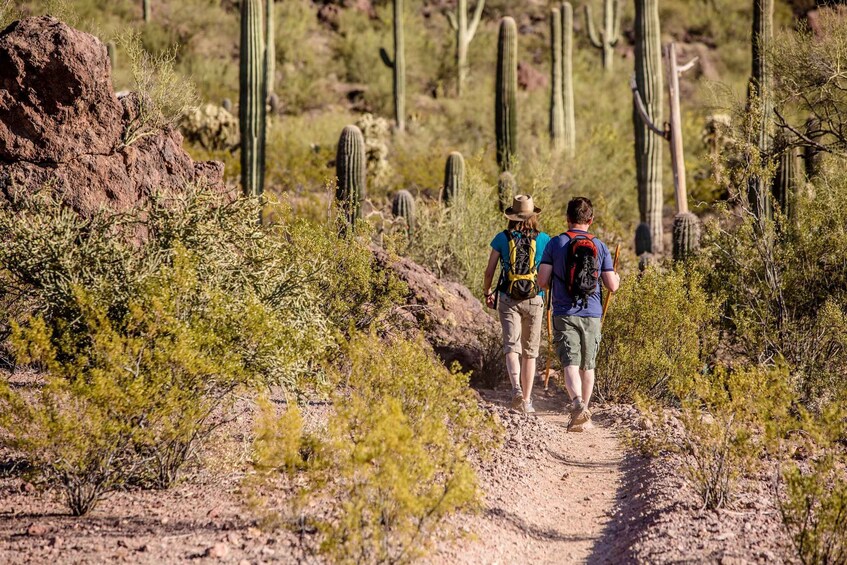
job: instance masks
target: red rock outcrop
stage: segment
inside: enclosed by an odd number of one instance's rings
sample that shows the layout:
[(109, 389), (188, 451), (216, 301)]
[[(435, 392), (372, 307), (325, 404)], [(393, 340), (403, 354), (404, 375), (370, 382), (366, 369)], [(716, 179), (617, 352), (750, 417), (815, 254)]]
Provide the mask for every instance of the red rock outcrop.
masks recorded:
[(77, 211), (84, 215), (102, 207), (127, 211), (158, 189), (179, 189), (189, 183), (200, 184), (223, 191), (223, 165), (217, 162), (195, 163), (182, 148), (182, 136), (174, 129), (155, 131), (128, 146), (122, 143), (123, 134), (139, 98), (134, 93), (118, 101), (111, 84), (111, 70), (105, 47), (96, 37), (73, 29), (53, 17), (24, 18), (0, 32), (0, 197), (12, 198), (17, 194), (46, 188), (55, 192)]

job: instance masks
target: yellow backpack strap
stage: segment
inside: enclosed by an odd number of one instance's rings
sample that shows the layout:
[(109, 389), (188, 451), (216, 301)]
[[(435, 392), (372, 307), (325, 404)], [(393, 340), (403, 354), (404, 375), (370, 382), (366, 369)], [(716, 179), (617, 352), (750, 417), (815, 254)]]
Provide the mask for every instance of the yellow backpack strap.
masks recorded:
[(509, 261), (508, 280), (512, 281), (514, 273), (513, 265), (515, 264), (516, 260), (516, 243), (514, 238), (509, 230), (505, 230), (505, 234), (506, 234), (509, 245)]

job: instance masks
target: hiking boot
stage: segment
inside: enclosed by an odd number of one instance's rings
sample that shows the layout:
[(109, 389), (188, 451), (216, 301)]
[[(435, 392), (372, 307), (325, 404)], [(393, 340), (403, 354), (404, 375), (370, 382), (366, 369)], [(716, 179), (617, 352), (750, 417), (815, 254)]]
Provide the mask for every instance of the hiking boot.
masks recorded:
[(532, 414), (536, 413), (536, 411), (532, 403), (531, 398), (530, 400), (524, 401), (523, 404), (522, 409), (525, 414)]
[(520, 389), (513, 389), (513, 395), (512, 400), (510, 406), (513, 409), (519, 410), (523, 408), (523, 402), (524, 404), (522, 392)]
[(569, 429), (573, 426), (581, 426), (587, 422), (590, 415), (584, 402), (579, 398), (575, 398), (570, 409), (570, 418)]
[(568, 425), (567, 428), (567, 432), (583, 432), (585, 428), (583, 424), (574, 424), (572, 420)]

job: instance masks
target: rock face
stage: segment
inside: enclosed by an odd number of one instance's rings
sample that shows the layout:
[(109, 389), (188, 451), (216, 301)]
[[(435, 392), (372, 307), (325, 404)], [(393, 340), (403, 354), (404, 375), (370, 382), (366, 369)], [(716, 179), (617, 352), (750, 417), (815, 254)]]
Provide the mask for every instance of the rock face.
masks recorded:
[(0, 33), (0, 196), (11, 199), (17, 194), (48, 188), (60, 196), (79, 213), (88, 214), (103, 206), (126, 211), (158, 189), (180, 189), (187, 183), (201, 184), (223, 191), (223, 164), (214, 162), (196, 164), (181, 147), (183, 137), (176, 131), (170, 129), (152, 132), (129, 146), (123, 146), (122, 137), (139, 99), (134, 93), (118, 101), (111, 83), (111, 70), (105, 46), (95, 37), (73, 29), (53, 17), (27, 18), (14, 23)]
[(476, 385), (493, 387), (503, 375), (502, 341), (499, 325), (485, 310), (483, 306), (466, 287), (458, 283), (440, 280), (428, 269), (406, 258), (389, 256), (383, 249), (374, 248), (374, 254), (379, 265), (394, 272), (410, 288), (407, 298), (408, 312), (415, 325), (423, 334), (433, 349), (448, 367), (455, 361), (459, 363), (464, 371), (472, 371), (472, 382)]

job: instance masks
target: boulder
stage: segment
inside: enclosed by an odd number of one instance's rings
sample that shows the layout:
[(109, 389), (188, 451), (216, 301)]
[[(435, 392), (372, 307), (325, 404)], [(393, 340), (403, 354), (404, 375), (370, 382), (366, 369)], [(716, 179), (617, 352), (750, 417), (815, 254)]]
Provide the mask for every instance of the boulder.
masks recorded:
[(218, 162), (197, 163), (183, 150), (181, 133), (171, 128), (150, 131), (129, 146), (122, 143), (125, 129), (135, 121), (141, 95), (132, 92), (119, 100), (113, 91), (110, 68), (105, 46), (95, 37), (78, 31), (51, 17), (38, 17), (15, 22), (0, 33), (0, 197), (9, 199), (23, 194), (46, 189), (53, 191), (77, 212), (87, 215), (103, 207), (119, 211), (129, 211), (157, 190), (180, 190), (187, 184), (201, 185), (223, 193), (223, 164)]
[(407, 258), (392, 256), (379, 247), (372, 250), (379, 266), (393, 272), (408, 286), (409, 292), (406, 298), (408, 316), (447, 367), (457, 361), (464, 371), (471, 371), (473, 384), (493, 387), (503, 374), (503, 360), (500, 352), (502, 341), (499, 325), (467, 288), (459, 283), (441, 280), (431, 271)]

